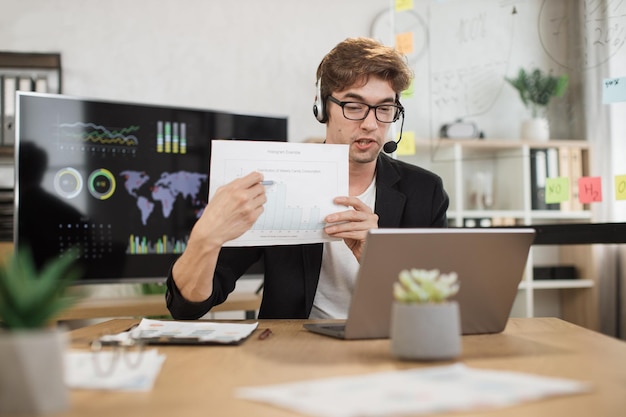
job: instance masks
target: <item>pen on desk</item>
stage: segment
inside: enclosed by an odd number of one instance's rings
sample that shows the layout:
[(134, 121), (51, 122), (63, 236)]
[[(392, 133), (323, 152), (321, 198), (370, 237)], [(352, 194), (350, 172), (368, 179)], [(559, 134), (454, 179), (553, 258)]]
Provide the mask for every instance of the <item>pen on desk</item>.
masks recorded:
[(258, 339), (263, 340), (269, 337), (272, 333), (271, 329), (270, 328), (266, 328), (259, 334)]
[(273, 185), (274, 183), (274, 181), (272, 180), (265, 180), (261, 181), (261, 184), (265, 186)]

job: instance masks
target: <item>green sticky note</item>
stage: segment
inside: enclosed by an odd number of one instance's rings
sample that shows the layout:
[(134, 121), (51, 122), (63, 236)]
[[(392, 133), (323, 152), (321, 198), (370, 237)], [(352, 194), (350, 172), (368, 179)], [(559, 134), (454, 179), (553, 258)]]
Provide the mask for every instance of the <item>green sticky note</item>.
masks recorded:
[(570, 191), (569, 178), (565, 177), (558, 177), (556, 178), (546, 178), (545, 191), (545, 202), (548, 204), (558, 203), (568, 201), (570, 196)]

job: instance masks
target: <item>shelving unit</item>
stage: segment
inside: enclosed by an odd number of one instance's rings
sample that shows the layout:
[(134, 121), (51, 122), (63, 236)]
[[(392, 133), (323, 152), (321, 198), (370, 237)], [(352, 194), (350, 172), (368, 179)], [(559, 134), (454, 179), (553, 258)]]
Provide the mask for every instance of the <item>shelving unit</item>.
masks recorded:
[(16, 102), (16, 91), (35, 91), (43, 93), (60, 93), (62, 89), (61, 55), (57, 53), (8, 52), (0, 51), (0, 241), (12, 242), (13, 228), (14, 157)]
[[(560, 223), (590, 223), (591, 213), (588, 207), (584, 206), (576, 210), (533, 210), (531, 194), (537, 191), (531, 182), (531, 151), (538, 149), (579, 150), (581, 157), (579, 174), (583, 176), (588, 174), (589, 148), (587, 141), (577, 140), (554, 140), (546, 142), (534, 142), (507, 140), (460, 140), (440, 139), (431, 141), (416, 141), (416, 155), (398, 157), (398, 158), (433, 171), (441, 176), (450, 198), (448, 215), (450, 226), (467, 227), (471, 224), (487, 226), (510, 225), (518, 226)], [(593, 272), (593, 249), (591, 245), (534, 245), (531, 250), (525, 272), (512, 313), (513, 317), (534, 317), (544, 315), (553, 315), (591, 329), (598, 329), (597, 296), (597, 278)], [(579, 275), (574, 279), (544, 280), (534, 279), (533, 267), (549, 265), (574, 265)], [(491, 193), (477, 192), (476, 182), (486, 178), (491, 187)], [(570, 183), (576, 185), (576, 179), (570, 176)], [(576, 198), (570, 192), (570, 199)], [(556, 176), (565, 176), (561, 172)]]

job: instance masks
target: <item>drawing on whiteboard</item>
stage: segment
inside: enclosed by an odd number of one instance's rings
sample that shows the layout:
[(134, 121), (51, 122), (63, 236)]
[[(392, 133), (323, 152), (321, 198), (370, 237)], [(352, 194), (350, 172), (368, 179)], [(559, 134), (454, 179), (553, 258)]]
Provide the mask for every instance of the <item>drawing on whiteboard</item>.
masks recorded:
[[(575, 16), (575, 7), (567, 2), (558, 2), (543, 0), (539, 15), (539, 35), (543, 49), (558, 64), (571, 70), (588, 69), (602, 65), (618, 53), (626, 41), (626, 2), (615, 0), (600, 2), (589, 0), (583, 0), (582, 10), (583, 14), (578, 21), (570, 16)], [(573, 47), (570, 43), (579, 38), (580, 45)]]
[(510, 6), (504, 7), (495, 5), (491, 2), (455, 2), (452, 4), (442, 3), (432, 7), (430, 15), (431, 45), (431, 106), (433, 126), (439, 126), (447, 121), (485, 114), (493, 107), (504, 86), (504, 76), (508, 72), (515, 30), (516, 10)]

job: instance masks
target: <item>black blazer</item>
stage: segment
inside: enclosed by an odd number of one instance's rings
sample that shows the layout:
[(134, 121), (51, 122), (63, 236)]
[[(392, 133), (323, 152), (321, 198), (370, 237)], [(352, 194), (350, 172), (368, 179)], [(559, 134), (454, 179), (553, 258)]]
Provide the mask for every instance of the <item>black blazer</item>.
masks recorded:
[[(258, 318), (308, 318), (316, 291), (321, 267), (323, 244), (318, 244), (254, 247), (222, 248), (218, 260), (213, 283), (213, 294), (203, 302), (190, 302), (184, 299), (176, 287), (170, 271), (167, 281), (167, 289), (166, 300), (168, 308), (174, 319), (197, 319), (207, 313), (212, 307), (225, 301), (227, 297), (234, 289), (236, 282), (256, 260), (263, 259), (265, 267), (263, 297)], [(376, 171), (376, 197), (375, 212), (379, 215), (379, 228), (446, 227), (449, 201), (440, 177), (422, 168), (393, 159), (381, 153), (378, 157)]]

